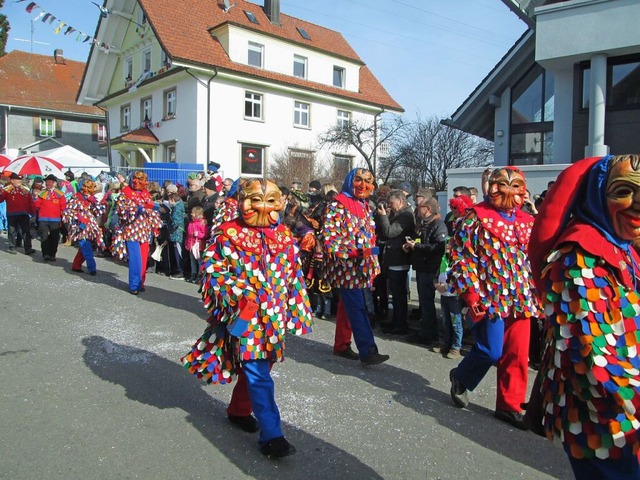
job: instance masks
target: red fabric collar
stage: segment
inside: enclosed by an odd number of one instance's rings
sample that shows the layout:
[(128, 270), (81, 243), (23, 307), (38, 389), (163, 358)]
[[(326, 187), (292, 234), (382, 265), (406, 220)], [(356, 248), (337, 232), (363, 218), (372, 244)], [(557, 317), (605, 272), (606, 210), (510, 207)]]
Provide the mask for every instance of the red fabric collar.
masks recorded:
[[(515, 217), (513, 221), (508, 220), (501, 216), (498, 211), (486, 202), (481, 202), (473, 207), (473, 209), (485, 228), (502, 240), (509, 244), (519, 243), (522, 245), (528, 245), (532, 224), (533, 226), (534, 217), (525, 212), (520, 209), (515, 209)], [(513, 230), (509, 230), (508, 226), (514, 226)], [(515, 238), (511, 236), (515, 232)]]
[(366, 217), (368, 213), (365, 207), (365, 202), (351, 198), (343, 193), (339, 193), (341, 194), (336, 195), (334, 199), (343, 205), (351, 213), (361, 219)]
[(145, 190), (139, 191), (134, 190), (128, 185), (122, 189), (122, 193), (128, 198), (132, 200), (137, 202), (149, 200), (150, 196), (149, 192)]
[(260, 237), (264, 238), (264, 242), (273, 253), (283, 251), (293, 243), (293, 238), (289, 229), (281, 224), (271, 228), (257, 228), (249, 227), (239, 219), (235, 219), (230, 221), (223, 223), (220, 228), (233, 244), (237, 246), (242, 250), (258, 253), (262, 250), (262, 241)]

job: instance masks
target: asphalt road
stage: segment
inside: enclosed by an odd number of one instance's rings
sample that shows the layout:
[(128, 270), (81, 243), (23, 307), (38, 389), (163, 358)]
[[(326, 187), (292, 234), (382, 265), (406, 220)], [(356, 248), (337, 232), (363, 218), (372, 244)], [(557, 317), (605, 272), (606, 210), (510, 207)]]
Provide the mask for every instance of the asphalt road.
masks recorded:
[(96, 277), (69, 272), (75, 248), (61, 246), (57, 263), (44, 263), (39, 255), (7, 255), (6, 235), (0, 238), (0, 479), (259, 479), (263, 480), (464, 479), (573, 479), (562, 448), (530, 433), (520, 431), (494, 419), (495, 375), (488, 376), (471, 396), (470, 409), (460, 410), (450, 404), (448, 372), (458, 362), (387, 336), (378, 337), (379, 350), (392, 356), (387, 364), (364, 368), (357, 362), (332, 356), (333, 322), (318, 319), (312, 335), (288, 339), (285, 362), (274, 366), (276, 393), (287, 437), (299, 453), (275, 462), (259, 455), (256, 434), (243, 433), (227, 421), (225, 411), (233, 386), (203, 385), (178, 363), (205, 328), (205, 313), (194, 285), (149, 273), (146, 292), (136, 297), (127, 292), (127, 266), (100, 258)]

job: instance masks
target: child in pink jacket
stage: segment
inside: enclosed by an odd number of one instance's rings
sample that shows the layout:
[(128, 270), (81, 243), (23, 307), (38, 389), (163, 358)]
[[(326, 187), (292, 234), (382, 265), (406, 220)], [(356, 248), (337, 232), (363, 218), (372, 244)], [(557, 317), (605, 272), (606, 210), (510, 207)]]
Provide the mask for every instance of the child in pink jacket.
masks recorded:
[(191, 211), (191, 220), (187, 229), (187, 234), (185, 242), (185, 248), (189, 253), (191, 265), (191, 276), (184, 279), (191, 283), (197, 283), (199, 278), (201, 278), (200, 271), (200, 267), (202, 263), (202, 253), (205, 247), (205, 241), (208, 235), (206, 219), (204, 219), (203, 208), (199, 206), (194, 206)]

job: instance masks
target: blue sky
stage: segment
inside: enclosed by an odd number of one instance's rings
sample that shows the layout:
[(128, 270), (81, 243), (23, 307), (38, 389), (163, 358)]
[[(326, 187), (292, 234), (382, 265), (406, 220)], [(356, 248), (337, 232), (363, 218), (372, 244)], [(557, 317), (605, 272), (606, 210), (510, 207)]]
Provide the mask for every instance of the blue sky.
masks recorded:
[[(341, 32), (389, 92), (406, 110), (408, 118), (436, 116), (447, 117), (453, 113), (526, 29), (525, 25), (499, 0), (281, 0), (281, 12)], [(78, 32), (64, 35), (66, 25), (58, 35), (53, 32), (61, 20), (79, 32), (94, 36), (99, 14), (98, 8), (89, 0), (34, 0), (38, 7), (29, 14), (25, 9), (32, 0), (17, 3), (13, 0), (6, 0), (1, 12), (7, 15), (11, 26), (6, 51), (17, 49), (42, 54), (52, 54), (55, 49), (62, 49), (67, 58), (86, 62), (89, 51), (88, 43), (77, 42)], [(39, 19), (33, 23), (33, 43), (30, 42), (32, 22), (43, 10), (60, 20), (51, 24), (44, 23)], [(262, 5), (261, 0), (253, 1)], [(101, 5), (102, 0), (94, 0)]]

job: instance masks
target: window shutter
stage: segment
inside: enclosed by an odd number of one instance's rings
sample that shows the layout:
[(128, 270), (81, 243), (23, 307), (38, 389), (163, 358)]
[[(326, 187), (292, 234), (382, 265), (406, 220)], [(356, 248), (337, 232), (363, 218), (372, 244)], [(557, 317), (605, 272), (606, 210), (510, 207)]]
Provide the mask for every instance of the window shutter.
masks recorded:
[(32, 119), (33, 125), (34, 137), (36, 137), (36, 138), (41, 136), (40, 129), (40, 118), (38, 117), (33, 117)]
[(55, 119), (55, 138), (61, 138), (62, 136), (62, 120), (58, 119)]
[(92, 125), (92, 129), (91, 140), (94, 142), (98, 142), (98, 125), (97, 123), (93, 123)]

